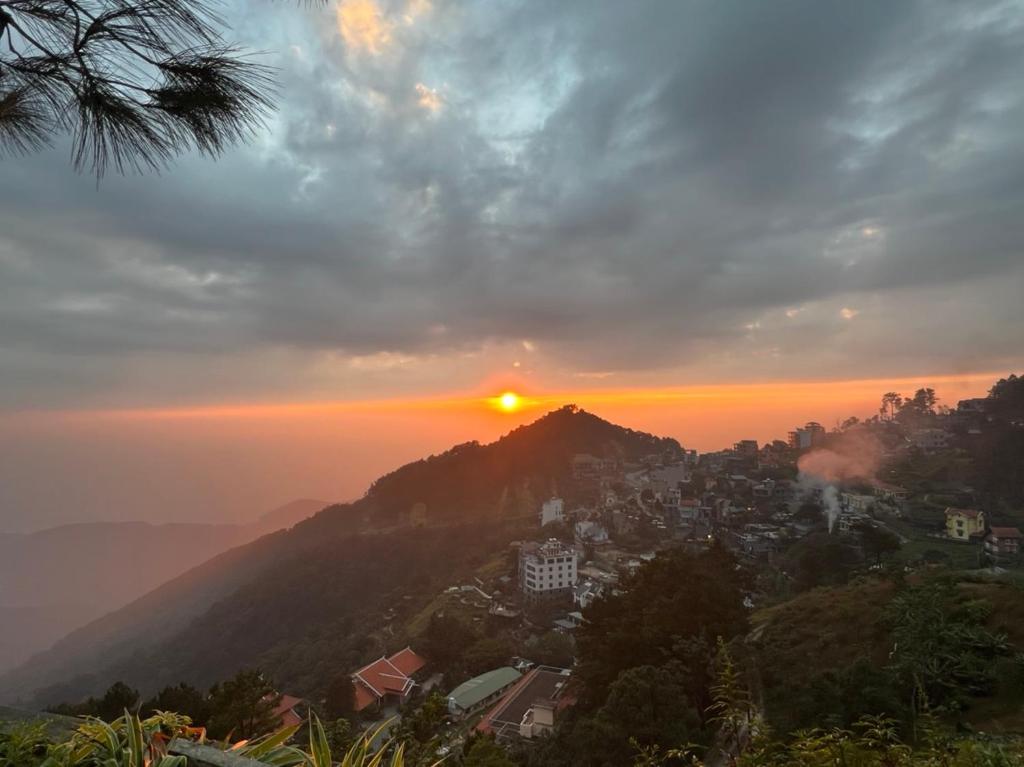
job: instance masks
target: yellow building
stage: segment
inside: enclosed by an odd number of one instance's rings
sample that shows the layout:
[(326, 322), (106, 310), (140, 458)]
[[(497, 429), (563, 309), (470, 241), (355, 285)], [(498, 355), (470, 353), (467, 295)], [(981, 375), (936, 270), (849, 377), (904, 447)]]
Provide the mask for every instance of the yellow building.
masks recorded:
[(986, 526), (984, 512), (979, 510), (955, 508), (951, 507), (945, 510), (945, 515), (947, 536), (955, 540), (968, 541), (973, 536), (983, 534)]

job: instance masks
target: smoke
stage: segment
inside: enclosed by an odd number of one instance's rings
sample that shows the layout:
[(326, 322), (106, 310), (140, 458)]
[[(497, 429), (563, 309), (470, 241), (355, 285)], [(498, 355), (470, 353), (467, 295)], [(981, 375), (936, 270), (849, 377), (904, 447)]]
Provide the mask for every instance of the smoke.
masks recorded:
[(820, 497), (823, 510), (828, 520), (828, 527), (831, 534), (840, 515), (839, 484), (855, 480), (869, 480), (875, 476), (882, 456), (882, 449), (876, 438), (868, 432), (858, 429), (845, 432), (832, 440), (829, 448), (817, 448), (803, 455), (798, 460), (798, 483), (804, 497), (812, 495)]

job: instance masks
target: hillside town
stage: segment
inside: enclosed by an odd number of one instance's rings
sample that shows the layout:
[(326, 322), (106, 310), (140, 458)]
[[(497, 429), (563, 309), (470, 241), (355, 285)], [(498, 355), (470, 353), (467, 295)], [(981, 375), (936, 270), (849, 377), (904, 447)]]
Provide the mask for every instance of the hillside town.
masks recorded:
[[(284, 535), (288, 555), (239, 600), (218, 603), (199, 625), (200, 642), (163, 644), (132, 673), (130, 656), (108, 674), (127, 674), (101, 694), (89, 675), (41, 690), (47, 715), (65, 722), (181, 712), (201, 742), (256, 744), (315, 737), (317, 721), (330, 748), (403, 753), (410, 764), (430, 765), (440, 758), (467, 767), (630, 764), (647, 749), (692, 742), (716, 765), (756, 735), (748, 730), (725, 735), (713, 712), (727, 683), (735, 714), (792, 733), (822, 721), (856, 722), (865, 712), (917, 721), (921, 711), (906, 707), (908, 689), (936, 701), (948, 726), (1015, 729), (1019, 724), (1024, 637), (1019, 591), (1022, 584), (1024, 379), (1012, 376), (995, 383), (988, 397), (944, 406), (928, 388), (907, 397), (889, 391), (870, 418), (796, 425), (783, 440), (740, 439), (727, 449), (702, 454), (670, 439), (619, 427), (569, 404), (487, 446), (466, 443), (382, 477), (359, 503), (327, 508)], [(235, 646), (259, 662), (245, 665), (208, 640), (210, 620), (240, 637)], [(192, 654), (179, 683), (164, 669), (181, 649)], [(730, 672), (733, 657), (753, 673)], [(281, 635), (276, 645), (263, 642), (267, 631)]]
[[(574, 636), (594, 602), (620, 593), (619, 584), (666, 550), (700, 553), (721, 545), (756, 576), (742, 601), (749, 611), (809, 587), (839, 583), (859, 571), (904, 574), (923, 568), (961, 567), (994, 576), (1020, 570), (1023, 513), (991, 501), (957, 474), (956, 465), (973, 443), (984, 438), (990, 418), (984, 399), (963, 400), (952, 408), (938, 408), (930, 391), (922, 390), (896, 410), (889, 394), (878, 416), (864, 421), (853, 419), (829, 429), (814, 421), (795, 427), (784, 441), (738, 440), (731, 448), (704, 454), (680, 447), (628, 461), (613, 452), (604, 455), (574, 454), (565, 483), (537, 502), (527, 537), (511, 542), (506, 552), (467, 581), (451, 584), (435, 596), (417, 642), (351, 671), (352, 713), (362, 722), (392, 726), (433, 696), (443, 700), (438, 755), (445, 755), (483, 733), (516, 752), (552, 730), (573, 703)], [(438, 640), (430, 630), (446, 620), (468, 623), (495, 649), (493, 666), (473, 669), (430, 655)]]

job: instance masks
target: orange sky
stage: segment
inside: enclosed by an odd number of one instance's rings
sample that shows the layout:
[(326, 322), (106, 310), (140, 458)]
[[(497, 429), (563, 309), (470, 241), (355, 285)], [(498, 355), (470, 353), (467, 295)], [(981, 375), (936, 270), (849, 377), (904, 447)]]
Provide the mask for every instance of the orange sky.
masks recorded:
[(0, 447), (0, 502), (15, 513), (4, 529), (36, 529), (58, 523), (94, 519), (145, 519), (155, 521), (247, 518), (299, 496), (335, 500), (358, 497), (375, 477), (402, 464), (468, 440), (487, 441), (570, 401), (615, 423), (678, 439), (684, 446), (704, 451), (726, 447), (742, 437), (768, 441), (813, 418), (830, 427), (848, 415), (869, 416), (875, 412), (880, 395), (889, 389), (907, 393), (922, 385), (934, 386), (943, 404), (984, 394), (999, 374), (973, 374), (961, 376), (830, 382), (813, 382), (540, 393), (523, 391), (523, 406), (513, 414), (499, 411), (489, 399), (502, 389), (436, 398), (325, 403), (270, 403), (165, 409), (19, 413), (5, 418), (4, 432), (9, 436)]

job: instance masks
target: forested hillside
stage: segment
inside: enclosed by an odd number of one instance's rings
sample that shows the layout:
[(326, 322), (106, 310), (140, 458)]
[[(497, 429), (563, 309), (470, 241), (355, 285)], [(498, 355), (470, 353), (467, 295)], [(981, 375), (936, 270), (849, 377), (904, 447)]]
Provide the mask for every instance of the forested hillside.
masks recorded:
[[(538, 500), (557, 489), (563, 493), (572, 489), (571, 459), (577, 453), (634, 460), (652, 453), (680, 450), (677, 442), (619, 427), (569, 405), (488, 445), (470, 443), (403, 467), (375, 482), (360, 501), (330, 507), (286, 532), (265, 537), (221, 555), (124, 608), (76, 632), (0, 680), (3, 700), (45, 704), (100, 693), (113, 679), (123, 679), (148, 692), (166, 681), (220, 679), (243, 665), (259, 661), (280, 675), (280, 682), (301, 693), (322, 681), (327, 657), (335, 668), (362, 657), (367, 627), (387, 611), (410, 601), (429, 585), (434, 570), (451, 579), (460, 560), (489, 555), (508, 542), (510, 533), (503, 525), (534, 514)], [(428, 529), (408, 533), (413, 520)]]

